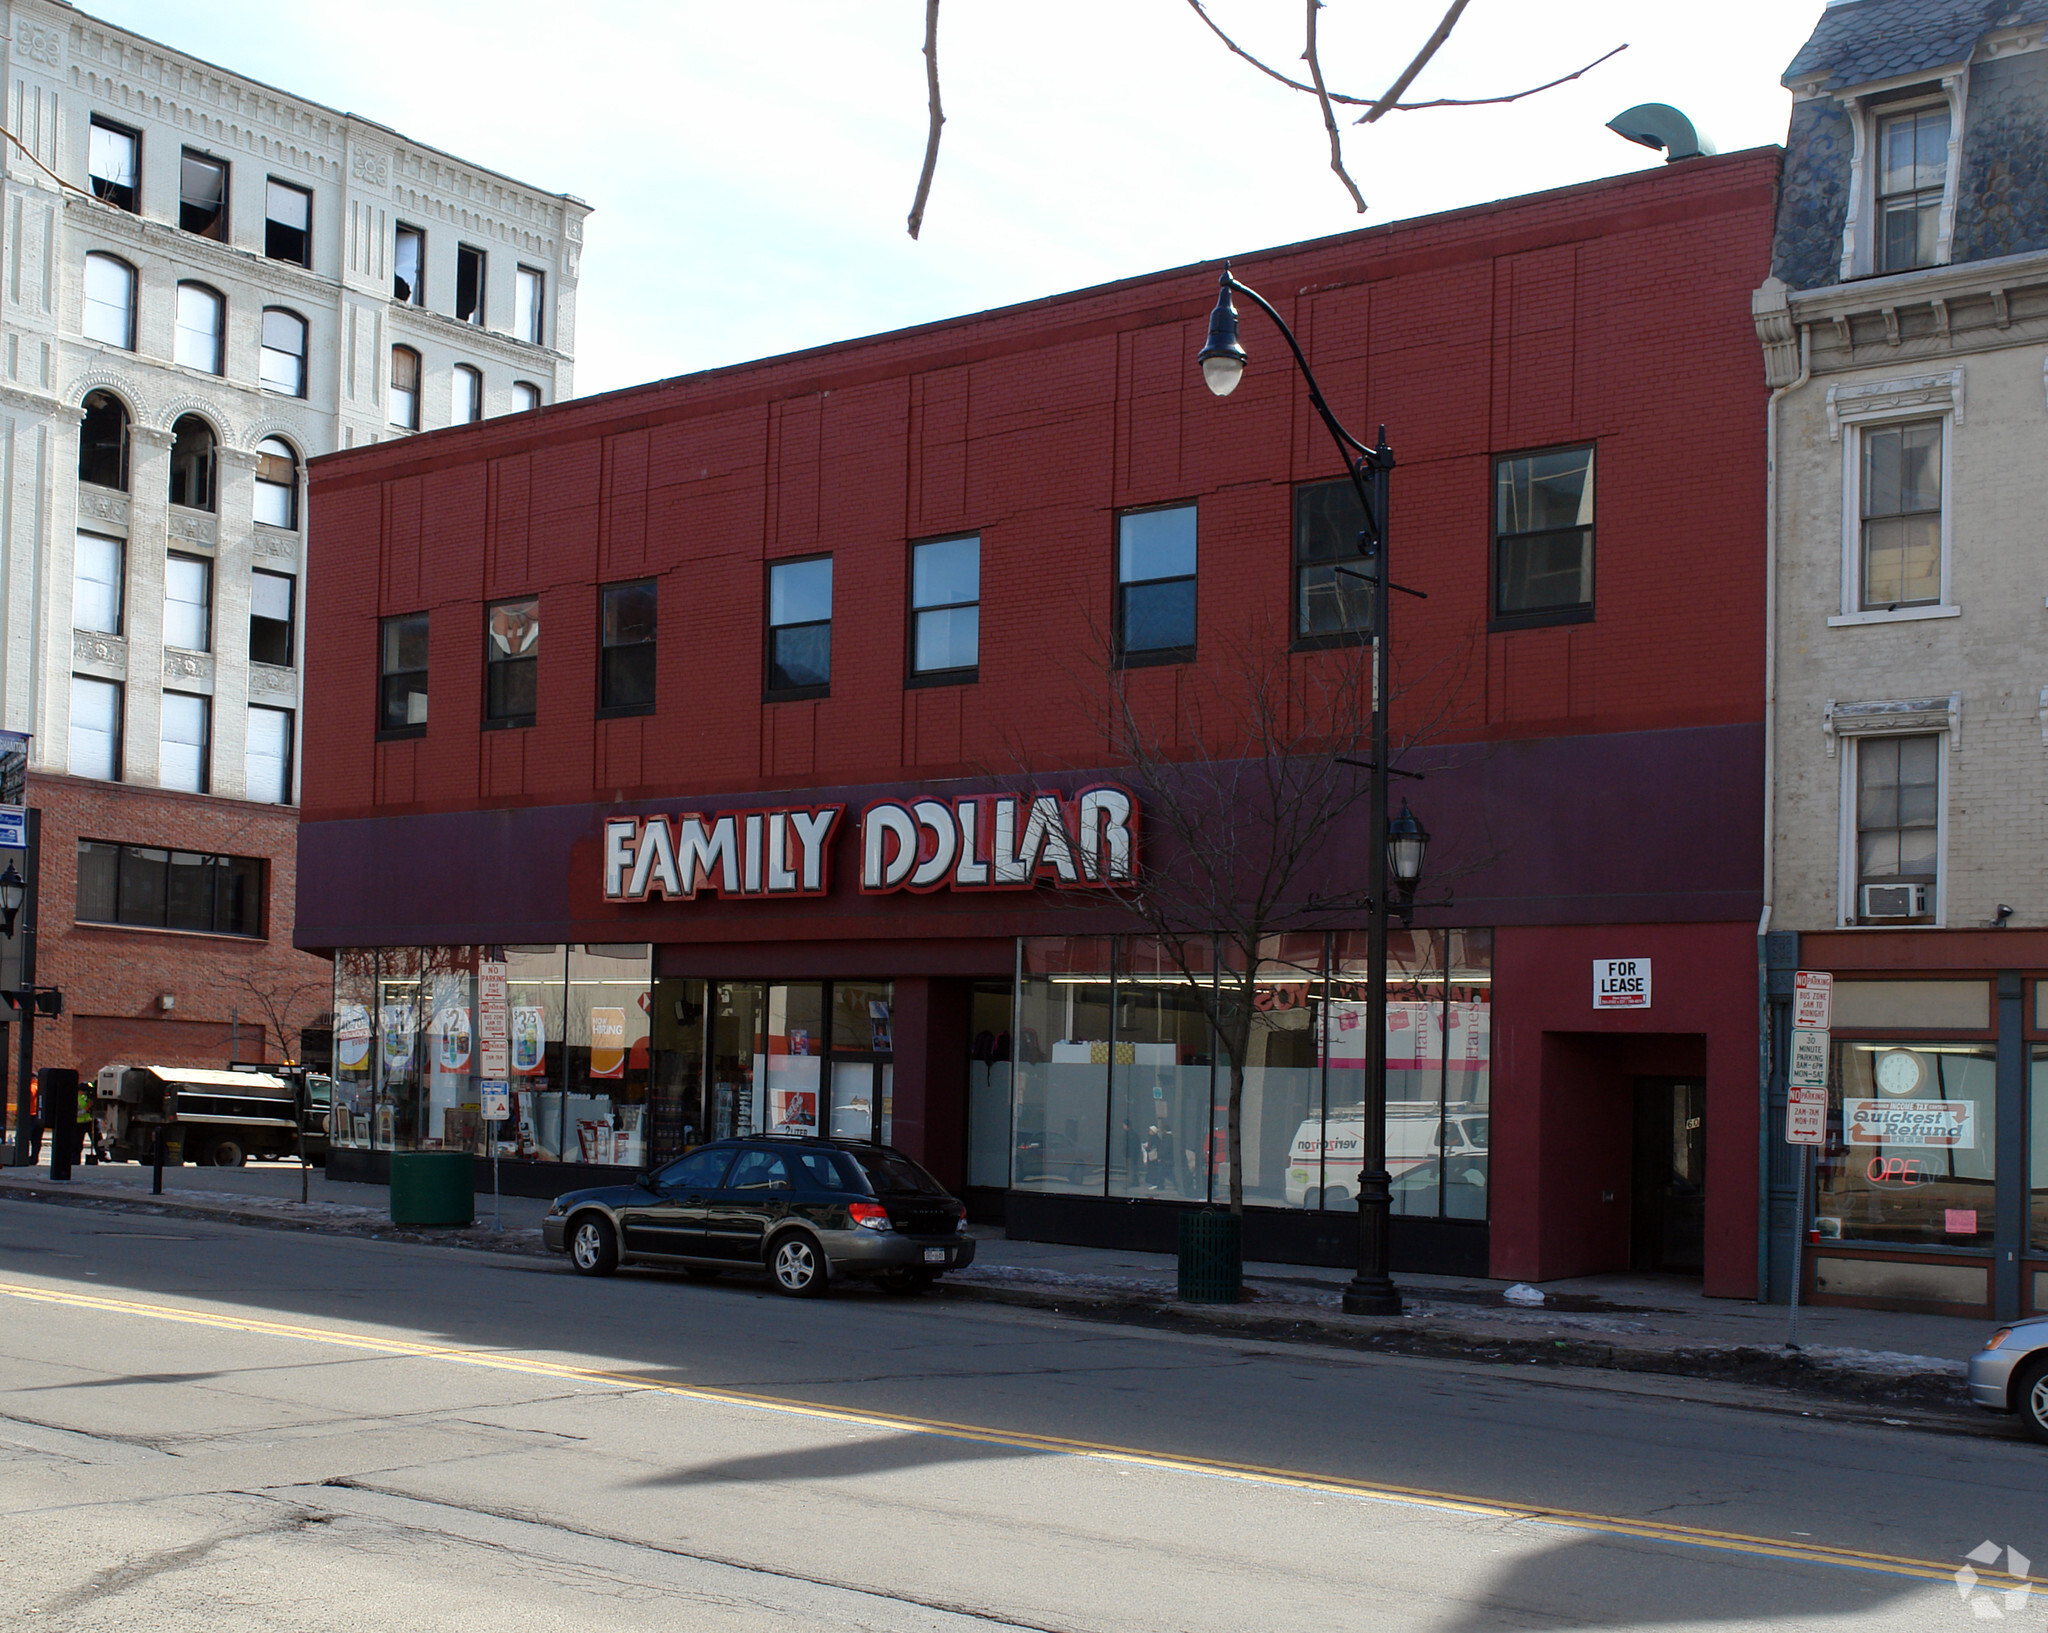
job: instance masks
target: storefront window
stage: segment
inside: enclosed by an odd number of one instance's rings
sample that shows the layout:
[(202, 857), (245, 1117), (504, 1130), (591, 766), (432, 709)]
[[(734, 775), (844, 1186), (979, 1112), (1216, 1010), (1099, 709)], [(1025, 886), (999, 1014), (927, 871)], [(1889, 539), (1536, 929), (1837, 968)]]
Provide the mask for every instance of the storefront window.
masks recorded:
[(1012, 1184), (1021, 1189), (1072, 1194), (1103, 1195), (1112, 987), (1112, 939), (1107, 937), (1029, 938), (1024, 942), (1017, 1000), (1014, 1129)]
[[(2048, 1047), (2036, 1045), (2031, 1052), (2029, 1123), (2030, 1134), (2029, 1205), (2029, 1245), (2034, 1252), (2048, 1252)], [(2037, 994), (2048, 998), (2048, 981), (2037, 985)]]
[(370, 1146), (375, 1096), (375, 1031), (373, 1012), (376, 1000), (376, 970), (378, 954), (374, 949), (342, 949), (334, 958), (334, 1089), (329, 1118), (329, 1140), (334, 1147), (361, 1148)]
[(752, 1135), (760, 1128), (756, 1066), (761, 1054), (762, 1019), (768, 993), (764, 983), (722, 981), (714, 985), (709, 1091), (705, 1139)]
[(707, 983), (698, 977), (656, 980), (651, 1001), (648, 1166), (655, 1166), (679, 1156), (708, 1137), (704, 1111), (707, 1026)]
[(1207, 945), (1175, 946), (1148, 938), (1123, 938), (1118, 944), (1113, 1047), (1109, 1058), (1109, 1113), (1106, 1150), (1109, 1195), (1162, 1197), (1207, 1200), (1213, 1098), (1212, 1035), (1200, 986), (1214, 982)]
[(890, 1141), (893, 1130), (893, 987), (891, 982), (832, 982), (829, 1068), (830, 1125), (833, 1136)]
[(967, 1121), (969, 1138), (967, 1182), (970, 1186), (999, 1188), (1009, 1184), (1012, 1077), (1012, 1005), (1014, 996), (1011, 983), (976, 982), (970, 999)]
[(1488, 1217), (1492, 963), (1492, 933), (1488, 929), (1448, 932), (1446, 966), (1448, 983), (1445, 1034), (1445, 1118), (1442, 1148), (1442, 1213), (1447, 1217), (1483, 1220)]
[(568, 950), (563, 1127), (559, 1148), (565, 1161), (643, 1167), (646, 1159), (651, 989), (648, 944), (589, 944)]
[(1917, 1246), (1989, 1246), (1993, 1239), (1996, 1160), (1996, 1051), (1990, 1044), (1845, 1041), (1837, 1045), (1830, 1138), (1817, 1168), (1815, 1226), (1822, 1238)]
[[(1332, 1178), (1326, 1174), (1323, 1156), (1325, 1122), (1322, 1024), (1327, 1011), (1324, 972), (1325, 937), (1319, 932), (1268, 938), (1254, 977), (1251, 1025), (1240, 1111), (1244, 1201), (1266, 1206), (1317, 1207)], [(1217, 1127), (1227, 1133), (1229, 1081), (1226, 1061), (1219, 1058)], [(1229, 1171), (1219, 1166), (1214, 1195), (1228, 1198)]]
[(502, 1155), (533, 1160), (560, 1160), (564, 1142), (564, 1063), (566, 947), (546, 944), (506, 946), (511, 1114), (499, 1149)]

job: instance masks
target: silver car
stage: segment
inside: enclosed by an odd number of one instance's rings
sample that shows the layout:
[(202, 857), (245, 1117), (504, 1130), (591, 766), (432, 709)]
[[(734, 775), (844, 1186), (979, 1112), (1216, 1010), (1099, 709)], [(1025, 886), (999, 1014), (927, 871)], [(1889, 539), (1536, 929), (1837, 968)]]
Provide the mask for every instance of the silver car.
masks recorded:
[(2033, 1439), (2048, 1443), (2048, 1316), (2025, 1319), (1994, 1332), (1968, 1368), (1969, 1393), (1974, 1404), (1989, 1410), (2016, 1413)]

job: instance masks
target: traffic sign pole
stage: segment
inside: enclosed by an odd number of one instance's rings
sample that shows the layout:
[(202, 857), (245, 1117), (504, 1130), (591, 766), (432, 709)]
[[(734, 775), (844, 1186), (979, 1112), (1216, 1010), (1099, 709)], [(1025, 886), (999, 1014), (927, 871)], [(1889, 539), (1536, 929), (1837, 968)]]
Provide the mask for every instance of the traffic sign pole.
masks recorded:
[(1793, 1028), (1787, 1074), (1785, 1139), (1800, 1149), (1798, 1186), (1796, 1199), (1787, 1349), (1798, 1350), (1798, 1326), (1807, 1230), (1806, 1210), (1814, 1179), (1814, 1150), (1826, 1142), (1831, 1062), (1832, 976), (1831, 972), (1798, 970), (1794, 978)]

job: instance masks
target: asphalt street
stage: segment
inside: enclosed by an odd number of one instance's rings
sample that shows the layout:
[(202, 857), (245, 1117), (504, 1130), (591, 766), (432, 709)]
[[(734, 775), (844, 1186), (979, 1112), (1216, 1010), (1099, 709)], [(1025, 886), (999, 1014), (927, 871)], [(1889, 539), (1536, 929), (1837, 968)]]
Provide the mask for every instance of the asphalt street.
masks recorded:
[(0, 1201), (0, 1506), (11, 1540), (0, 1561), (0, 1625), (90, 1629), (879, 1629), (1265, 1630), (1635, 1628), (1915, 1628), (2042, 1624), (2048, 1594), (1993, 1598), (1993, 1570), (1965, 1596), (1952, 1574), (1987, 1541), (2048, 1562), (2048, 1451), (2023, 1442), (1805, 1417), (1785, 1399), (1564, 1371), (1495, 1369), (1190, 1336), (862, 1290), (796, 1303), (741, 1275), (708, 1284), (643, 1271), (590, 1282), (549, 1261)]

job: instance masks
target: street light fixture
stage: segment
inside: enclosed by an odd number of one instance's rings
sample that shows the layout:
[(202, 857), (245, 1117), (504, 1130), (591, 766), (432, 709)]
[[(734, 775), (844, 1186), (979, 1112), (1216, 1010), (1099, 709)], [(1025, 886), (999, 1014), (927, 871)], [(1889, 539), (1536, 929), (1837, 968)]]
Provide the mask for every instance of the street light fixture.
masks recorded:
[(1376, 445), (1367, 445), (1347, 431), (1331, 411), (1292, 330), (1272, 303), (1235, 279), (1225, 263), (1205, 345), (1197, 357), (1206, 386), (1217, 397), (1229, 396), (1241, 380), (1248, 357), (1240, 340), (1234, 294), (1242, 295), (1267, 314), (1287, 343), (1312, 403), (1338, 448), (1361, 504), (1365, 524), (1359, 541), (1368, 570), (1357, 574), (1372, 585), (1372, 691), (1368, 856), (1370, 907), (1366, 1031), (1367, 1094), (1358, 1208), (1357, 1269), (1343, 1296), (1349, 1314), (1399, 1315), (1403, 1300), (1389, 1272), (1390, 1181), (1385, 1155), (1387, 973), (1389, 922), (1397, 889), (1403, 923), (1408, 920), (1428, 841), (1427, 832), (1404, 804), (1401, 818), (1390, 825), (1388, 811), (1391, 748), (1388, 708), (1389, 589), (1387, 535), (1389, 476), (1395, 462), (1382, 425)]
[(11, 860), (0, 874), (0, 935), (10, 939), (14, 936), (18, 917), (26, 899), (26, 883)]

